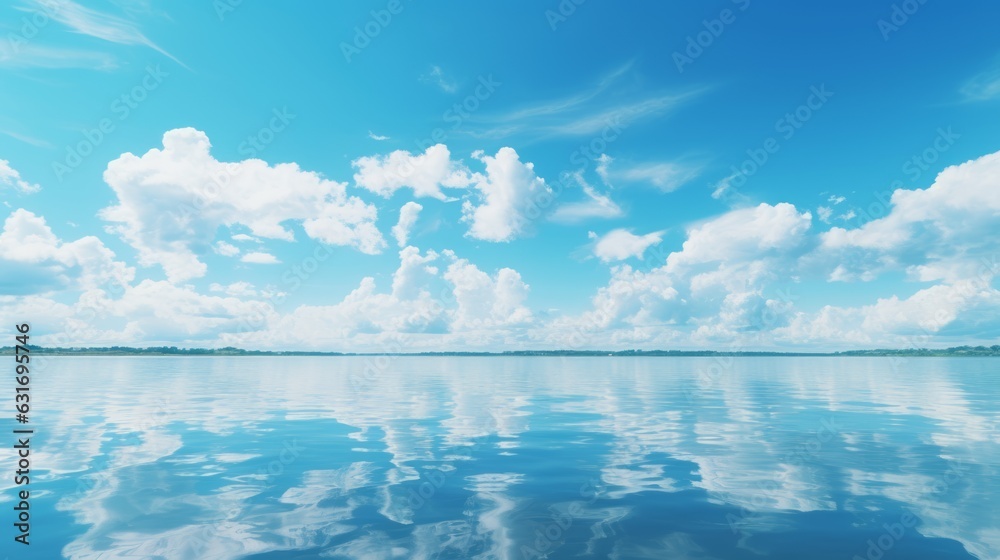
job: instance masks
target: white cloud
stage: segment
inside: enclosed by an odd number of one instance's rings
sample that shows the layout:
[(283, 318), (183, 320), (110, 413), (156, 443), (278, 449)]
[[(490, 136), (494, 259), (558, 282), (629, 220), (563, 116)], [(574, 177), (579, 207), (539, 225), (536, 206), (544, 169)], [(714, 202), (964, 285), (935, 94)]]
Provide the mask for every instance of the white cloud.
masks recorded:
[(97, 238), (92, 236), (84, 237), (71, 242), (63, 242), (53, 233), (43, 218), (23, 209), (17, 209), (8, 216), (0, 233), (0, 293), (11, 294), (21, 294), (50, 291), (55, 289), (84, 290), (100, 287), (117, 287), (127, 285), (134, 276), (135, 270), (122, 262), (116, 261), (114, 253)]
[[(554, 323), (552, 344), (567, 344), (567, 337), (581, 336), (590, 344), (625, 344), (648, 343), (654, 340), (687, 342), (729, 339), (740, 332), (784, 325), (790, 306), (764, 293), (770, 284), (796, 270), (798, 257), (811, 247), (808, 234), (811, 222), (810, 213), (800, 213), (790, 204), (763, 205), (735, 210), (689, 227), (682, 249), (663, 257), (655, 255), (647, 261), (654, 263), (662, 258), (663, 265), (640, 270), (625, 265), (614, 267), (608, 285), (599, 289), (592, 301), (592, 309), (579, 316), (559, 318)], [(624, 255), (625, 249), (613, 254), (609, 246), (608, 257)], [(633, 242), (627, 234), (618, 239)]]
[(605, 185), (610, 186), (610, 178), (608, 170), (614, 159), (606, 154), (601, 154), (597, 159), (597, 164), (595, 168), (596, 173), (600, 176), (602, 181)]
[(5, 186), (10, 187), (19, 192), (25, 194), (38, 193), (41, 189), (39, 185), (27, 182), (22, 179), (19, 172), (11, 167), (7, 160), (0, 159), (0, 188)]
[(504, 115), (499, 120), (510, 120), (531, 119), (562, 114), (584, 106), (610, 88), (633, 67), (633, 62), (630, 61), (609, 73), (600, 80), (596, 86), (587, 91), (560, 99), (542, 102)]
[[(1000, 230), (1000, 195), (994, 180), (1000, 173), (1000, 152), (944, 170), (928, 189), (896, 190), (885, 216), (855, 227), (812, 228), (813, 215), (786, 202), (738, 208), (686, 226), (684, 243), (670, 248), (660, 232), (619, 228), (593, 240), (593, 255), (610, 264), (635, 257), (633, 266), (615, 264), (605, 285), (594, 290), (588, 310), (572, 315), (534, 312), (528, 304), (529, 278), (508, 267), (484, 269), (448, 251), (421, 250), (408, 244), (422, 205), (404, 203), (392, 235), (402, 248), (390, 285), (372, 277), (356, 278), (357, 288), (332, 305), (305, 305), (283, 313), (275, 311), (275, 288), (256, 288), (250, 282), (212, 283), (206, 295), (176, 281), (192, 270), (186, 258), (216, 251), (238, 255), (247, 252), (216, 238), (217, 232), (247, 231), (230, 237), (233, 243), (292, 238), (290, 221), (299, 221), (309, 236), (364, 248), (367, 239), (384, 243), (374, 226), (375, 208), (346, 195), (345, 186), (289, 165), (271, 167), (258, 159), (226, 165), (209, 156), (207, 137), (189, 129), (168, 133), (163, 148), (138, 157), (126, 154), (108, 166), (107, 180), (119, 197), (119, 205), (105, 211), (119, 235), (174, 273), (169, 282), (146, 280), (132, 287), (134, 273), (94, 236), (63, 243), (40, 217), (24, 210), (13, 211), (0, 231), (0, 305), (5, 316), (28, 309), (13, 298), (14, 293), (65, 332), (67, 341), (96, 344), (124, 343), (370, 350), (553, 348), (747, 347), (822, 348), (955, 345), (993, 339), (1000, 330), (1000, 293), (993, 286), (1000, 270), (995, 233)], [(472, 238), (503, 242), (528, 234), (540, 201), (550, 195), (544, 181), (509, 147), (492, 156), (473, 154), (486, 170), (477, 174), (452, 161), (444, 146), (446, 167), (471, 181), (462, 212)], [(896, 284), (896, 294), (851, 307), (819, 306), (815, 299), (782, 296), (799, 284), (814, 292), (823, 281), (874, 280), (888, 270), (924, 284)], [(275, 263), (276, 256), (259, 251), (244, 255), (244, 262)], [(827, 201), (815, 214), (830, 221), (840, 196)], [(614, 177), (610, 158), (602, 159), (603, 173)], [(81, 292), (74, 304), (70, 295), (53, 296), (60, 290)], [(221, 172), (221, 185), (205, 190), (205, 185)], [(582, 182), (592, 200), (602, 195)]]
[(662, 236), (662, 232), (655, 232), (644, 235), (636, 235), (625, 229), (615, 229), (597, 240), (593, 248), (594, 255), (604, 262), (620, 261), (633, 257), (640, 258), (645, 251), (651, 246), (660, 243)]
[[(1000, 152), (944, 170), (929, 189), (896, 190), (887, 215), (850, 230), (836, 226), (825, 232), (813, 232), (810, 213), (800, 212), (789, 204), (763, 205), (735, 210), (690, 227), (682, 249), (667, 256), (665, 265), (641, 271), (625, 266), (613, 268), (611, 281), (595, 295), (592, 310), (580, 316), (555, 319), (549, 338), (557, 344), (567, 333), (590, 333), (591, 340), (633, 345), (670, 341), (705, 347), (725, 340), (755, 345), (805, 345), (827, 349), (877, 346), (908, 347), (989, 341), (1000, 328), (1000, 293), (992, 286), (1000, 269), (996, 255), (995, 233), (1000, 227), (1000, 193), (993, 184), (1000, 173)], [(872, 280), (891, 270), (907, 272), (911, 280), (939, 283), (919, 290), (912, 297), (887, 296), (872, 304), (848, 308), (828, 306), (812, 312), (798, 308), (786, 287), (802, 278), (835, 281)], [(833, 209), (825, 206), (819, 217), (830, 219)]]
[[(43, 148), (55, 148), (52, 144), (48, 142), (29, 135), (9, 130), (0, 129), (0, 133), (33, 146)], [(0, 59), (3, 55), (2, 53), (4, 47), (0, 43)]]
[(961, 89), (962, 95), (969, 101), (986, 101), (1000, 97), (1000, 63), (993, 68), (983, 72), (975, 76), (964, 84)]
[[(525, 303), (529, 288), (514, 269), (503, 268), (490, 275), (466, 260), (458, 258), (450, 251), (439, 253), (429, 250), (423, 253), (417, 247), (407, 246), (399, 252), (400, 261), (388, 292), (379, 290), (374, 278), (364, 277), (355, 289), (334, 305), (303, 305), (290, 313), (267, 323), (261, 330), (226, 334), (219, 344), (274, 347), (282, 345), (306, 348), (411, 351), (419, 349), (438, 349), (455, 346), (484, 348), (510, 337), (519, 337), (511, 331), (532, 325), (535, 319)], [(445, 268), (438, 264), (444, 257), (451, 263)]]
[(179, 60), (145, 36), (134, 23), (123, 18), (85, 7), (71, 0), (35, 0), (34, 4), (41, 10), (48, 14), (52, 19), (69, 27), (75, 32), (118, 44), (131, 45), (143, 45), (153, 49), (184, 66)]
[(368, 131), (368, 137), (373, 140), (380, 141), (386, 141), (390, 139), (390, 137), (382, 135), (378, 135), (372, 132), (373, 131)]
[(470, 330), (485, 329), (527, 323), (533, 319), (529, 309), (523, 305), (529, 289), (528, 285), (523, 282), (519, 273), (511, 268), (502, 268), (492, 277), (464, 259), (460, 259), (449, 266), (443, 277), (454, 286), (454, 296), (457, 306), (452, 327), (457, 330)]
[(840, 263), (843, 272), (837, 279), (852, 279), (865, 274), (872, 276), (888, 269), (904, 269), (914, 280), (951, 282), (974, 277), (982, 261), (996, 253), (995, 233), (1000, 227), (1000, 189), (996, 188), (996, 177), (1000, 175), (1000, 152), (944, 169), (929, 188), (912, 190), (898, 189), (892, 194), (890, 212), (882, 218), (869, 221), (860, 227), (851, 229), (835, 227), (822, 234), (822, 246), (817, 258)]
[(526, 133), (535, 138), (542, 136), (568, 136), (572, 137), (593, 136), (595, 141), (600, 137), (605, 141), (614, 141), (623, 129), (637, 123), (661, 117), (668, 112), (700, 94), (700, 89), (677, 92), (658, 91), (640, 95), (626, 82), (633, 65), (631, 61), (606, 74), (590, 87), (576, 88), (575, 92), (560, 98), (539, 101), (512, 111), (492, 114), (477, 113), (472, 119), (468, 119), (466, 126), (473, 129), (472, 134), (481, 137), (501, 138)]
[(742, 204), (747, 202), (749, 198), (738, 190), (733, 184), (739, 175), (733, 174), (722, 179), (713, 186), (712, 198), (728, 202), (732, 205)]
[(780, 203), (773, 206), (763, 203), (755, 207), (734, 210), (690, 228), (682, 250), (668, 256), (667, 266), (672, 271), (708, 263), (723, 263), (729, 265), (769, 255), (783, 255), (800, 246), (811, 223), (811, 216), (808, 212), (800, 214), (792, 204)]
[(0, 45), (0, 67), (17, 68), (38, 68), (55, 69), (78, 68), (106, 71), (117, 69), (119, 65), (117, 61), (113, 56), (106, 53), (67, 48), (51, 47), (32, 43), (20, 45), (15, 49), (9, 41), (2, 41)]
[(387, 198), (391, 197), (398, 189), (406, 187), (412, 188), (415, 196), (436, 198), (442, 200), (449, 200), (440, 188), (466, 188), (473, 180), (461, 162), (453, 162), (448, 148), (442, 143), (427, 148), (423, 154), (414, 156), (409, 151), (397, 150), (385, 156), (376, 155), (355, 160), (351, 163), (358, 171), (354, 176), (355, 183), (360, 187)]
[(264, 252), (252, 252), (246, 254), (241, 258), (241, 262), (257, 264), (279, 264), (281, 261), (277, 259), (274, 255)]
[(474, 156), (486, 165), (486, 176), (477, 175), (474, 186), (480, 194), (480, 204), (467, 200), (463, 204), (463, 221), (470, 223), (469, 236), (476, 239), (498, 242), (510, 241), (525, 233), (528, 228), (531, 219), (528, 215), (539, 197), (550, 192), (543, 179), (535, 175), (533, 163), (522, 163), (514, 149), (505, 146), (493, 157), (477, 152)]
[(624, 129), (638, 122), (659, 117), (699, 94), (700, 90), (681, 93), (658, 93), (642, 98), (625, 101), (610, 100), (582, 103), (590, 100), (589, 95), (580, 97), (581, 101), (546, 103), (536, 107), (531, 107), (511, 113), (490, 118), (482, 116), (481, 121), (493, 123), (492, 127), (480, 135), (492, 137), (504, 137), (530, 130), (535, 135), (569, 136), (574, 137), (601, 135), (613, 139)]
[(410, 232), (413, 226), (417, 221), (419, 214), (423, 207), (418, 203), (410, 201), (403, 205), (400, 210), (398, 222), (391, 230), (392, 234), (396, 240), (399, 247), (405, 247), (408, 241)]
[(199, 294), (190, 287), (180, 287), (165, 281), (144, 280), (124, 293), (120, 299), (107, 301), (101, 306), (109, 316), (125, 318), (140, 338), (146, 341), (181, 340), (211, 341), (224, 332), (233, 332), (257, 326), (265, 326), (267, 321), (275, 318), (274, 311), (269, 304), (256, 301), (246, 301), (233, 297), (221, 297)]
[(662, 192), (667, 193), (675, 191), (683, 185), (693, 179), (699, 174), (700, 170), (697, 168), (672, 162), (660, 162), (656, 163), (646, 163), (615, 171), (610, 176), (620, 178), (628, 182), (636, 182), (652, 184)]
[(431, 278), (436, 277), (440, 269), (430, 264), (437, 260), (439, 255), (430, 249), (425, 255), (421, 256), (420, 251), (417, 247), (409, 246), (404, 248), (399, 252), (400, 262), (399, 269), (393, 274), (392, 291), (392, 296), (399, 300), (406, 300), (418, 298), (422, 293), (427, 291), (427, 287)]
[(272, 346), (284, 344), (306, 347), (333, 349), (358, 348), (361, 340), (370, 345), (385, 348), (382, 336), (417, 333), (442, 335), (448, 332), (450, 323), (446, 307), (450, 298), (440, 298), (447, 284), (441, 280), (439, 269), (431, 264), (441, 257), (431, 250), (422, 256), (417, 247), (407, 247), (400, 251), (400, 264), (393, 276), (392, 289), (389, 293), (379, 292), (374, 277), (364, 277), (356, 288), (335, 305), (303, 305), (258, 332), (231, 333), (224, 338), (224, 343)]
[(439, 66), (435, 65), (431, 67), (429, 72), (421, 76), (422, 81), (435, 85), (443, 91), (447, 93), (454, 93), (457, 89), (457, 84), (452, 80), (446, 78), (443, 69)]
[(140, 264), (144, 266), (161, 265), (171, 281), (180, 281), (205, 275), (206, 267), (197, 256), (205, 253), (213, 241), (219, 226), (245, 225), (254, 236), (272, 239), (293, 240), (293, 234), (282, 223), (300, 219), (308, 236), (326, 243), (354, 247), (365, 253), (376, 254), (386, 245), (375, 224), (376, 208), (346, 193), (346, 184), (324, 179), (319, 174), (302, 170), (294, 163), (270, 165), (256, 158), (231, 164), (221, 162), (211, 157), (209, 140), (204, 133), (191, 128), (169, 130), (163, 137), (164, 149), (152, 149), (140, 157), (127, 152), (109, 163), (103, 177), (118, 197), (117, 204), (102, 210), (100, 216), (114, 225), (110, 228), (138, 251)]
[(836, 195), (832, 195), (828, 198), (828, 202), (833, 204), (834, 205), (838, 205), (844, 202), (846, 199), (845, 197)]
[(950, 284), (941, 284), (920, 290), (908, 298), (902, 299), (896, 296), (878, 299), (874, 304), (855, 307), (826, 306), (814, 313), (798, 313), (788, 326), (777, 330), (775, 334), (778, 340), (796, 344), (810, 344), (833, 348), (885, 346), (904, 348), (968, 344), (971, 338), (981, 342), (995, 340), (992, 335), (999, 327), (997, 319), (1000, 314), (1000, 292), (990, 286), (992, 275), (988, 278), (963, 280)]
[[(226, 333), (265, 330), (280, 318), (269, 301), (279, 301), (283, 294), (255, 289), (249, 283), (237, 282), (227, 286), (212, 284), (209, 289), (214, 292), (226, 292), (226, 297), (200, 294), (191, 286), (178, 286), (166, 281), (144, 280), (135, 286), (105, 282), (92, 282), (74, 304), (62, 304), (45, 297), (19, 296), (8, 301), (0, 294), (0, 316), (14, 315), (44, 317), (46, 322), (45, 333), (39, 333), (39, 343), (58, 346), (111, 345), (184, 345), (206, 347), (219, 346), (220, 338)], [(253, 298), (262, 297), (268, 298), (263, 301)]]
[(698, 92), (677, 94), (658, 94), (634, 101), (609, 105), (599, 109), (593, 113), (547, 125), (539, 125), (539, 131), (561, 136), (583, 136), (600, 134), (609, 131), (613, 134), (641, 120), (658, 117), (693, 97)]
[(213, 250), (217, 253), (224, 256), (230, 257), (238, 255), (240, 252), (239, 248), (233, 245), (223, 241), (219, 241), (213, 246)]
[(229, 295), (237, 297), (254, 297), (258, 295), (257, 291), (251, 283), (243, 281), (238, 281), (225, 286), (216, 283), (212, 283), (209, 288), (212, 292), (223, 292)]
[(609, 219), (621, 217), (625, 214), (620, 206), (611, 199), (609, 195), (600, 193), (584, 180), (581, 173), (575, 173), (574, 178), (581, 187), (587, 199), (583, 201), (564, 203), (557, 206), (548, 219), (555, 222), (568, 224), (577, 223), (590, 219)]

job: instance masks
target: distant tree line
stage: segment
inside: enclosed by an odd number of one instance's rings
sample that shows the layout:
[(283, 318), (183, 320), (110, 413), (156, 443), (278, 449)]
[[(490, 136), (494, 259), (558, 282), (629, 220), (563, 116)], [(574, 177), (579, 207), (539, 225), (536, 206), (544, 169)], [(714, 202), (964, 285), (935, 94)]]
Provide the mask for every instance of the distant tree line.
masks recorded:
[[(1000, 356), (1000, 345), (988, 346), (962, 346), (943, 349), (878, 349), (835, 352), (722, 351), (696, 350), (621, 350), (613, 351), (591, 350), (531, 350), (496, 352), (428, 352), (398, 353), (402, 355), (433, 356), (553, 356), (576, 357), (616, 356), (671, 357), (711, 357), (715, 356), (752, 357), (789, 356), (856, 356), (959, 357)], [(53, 355), (126, 356), (133, 355), (190, 356), (325, 356), (384, 355), (388, 353), (351, 353), (304, 351), (275, 351), (247, 350), (233, 347), (213, 348), (180, 348), (173, 346), (166, 346), (139, 348), (123, 346), (97, 347), (54, 347), (48, 348), (30, 345), (30, 351)], [(8, 346), (0, 348), (0, 354), (14, 354), (14, 347)]]

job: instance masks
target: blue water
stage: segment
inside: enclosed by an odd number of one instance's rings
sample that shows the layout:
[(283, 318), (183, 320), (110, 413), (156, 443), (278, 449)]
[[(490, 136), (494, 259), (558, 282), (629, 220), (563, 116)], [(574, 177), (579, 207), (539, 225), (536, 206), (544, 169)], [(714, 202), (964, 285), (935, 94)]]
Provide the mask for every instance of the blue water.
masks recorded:
[[(353, 358), (63, 357), (38, 361), (33, 379), (31, 546), (13, 545), (12, 453), (6, 443), (3, 452), (2, 553), (12, 558), (116, 559), (120, 558), (209, 559), (399, 558), (912, 559), (1000, 559), (1000, 359), (794, 358), (535, 358), (407, 357)], [(3, 434), (16, 426), (4, 415)]]

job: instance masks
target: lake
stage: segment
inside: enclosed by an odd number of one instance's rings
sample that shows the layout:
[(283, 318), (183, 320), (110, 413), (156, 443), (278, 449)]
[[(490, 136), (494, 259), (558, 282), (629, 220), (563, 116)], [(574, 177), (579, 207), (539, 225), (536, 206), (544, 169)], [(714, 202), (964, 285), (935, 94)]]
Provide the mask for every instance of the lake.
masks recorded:
[[(3, 553), (12, 558), (116, 559), (120, 558), (211, 559), (399, 558), (830, 559), (998, 559), (1000, 549), (1000, 360), (969, 358), (867, 358), (380, 357), (50, 357), (36, 362), (32, 382), (31, 546), (13, 544), (13, 413), (4, 415), (3, 476)], [(5, 399), (12, 403), (13, 383), (8, 377)]]

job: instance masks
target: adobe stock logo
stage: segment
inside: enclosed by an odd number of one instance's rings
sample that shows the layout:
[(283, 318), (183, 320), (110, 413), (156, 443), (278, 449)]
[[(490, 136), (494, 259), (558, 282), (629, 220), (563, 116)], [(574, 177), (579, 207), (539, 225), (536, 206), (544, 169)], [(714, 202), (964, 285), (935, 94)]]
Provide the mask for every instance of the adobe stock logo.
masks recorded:
[(890, 35), (898, 31), (909, 22), (911, 17), (917, 13), (928, 0), (904, 0), (903, 2), (892, 5), (892, 10), (888, 19), (879, 19), (877, 25), (884, 41), (890, 40)]
[(686, 66), (692, 64), (708, 50), (731, 24), (735, 23), (740, 12), (744, 12), (750, 5), (750, 0), (731, 0), (736, 7), (737, 11), (727, 8), (721, 10), (716, 18), (703, 20), (702, 25), (704, 29), (693, 35), (687, 35), (684, 51), (674, 51), (672, 57), (678, 72), (683, 73)]
[(780, 136), (781, 140), (774, 136), (767, 138), (759, 148), (750, 148), (745, 151), (748, 157), (738, 166), (734, 165), (730, 166), (731, 175), (728, 179), (730, 190), (742, 187), (747, 181), (751, 177), (767, 164), (771, 157), (781, 149), (783, 141), (790, 141), (802, 127), (818, 113), (835, 94), (828, 90), (825, 84), (810, 87), (810, 93), (805, 102), (776, 121), (773, 128)]
[(354, 57), (370, 46), (373, 40), (381, 34), (383, 30), (391, 24), (395, 16), (403, 12), (405, 7), (400, 0), (389, 0), (384, 9), (370, 11), (370, 19), (362, 25), (354, 27), (354, 35), (351, 42), (342, 41), (338, 46), (347, 63), (351, 63)]
[[(107, 137), (114, 133), (118, 126), (112, 118), (106, 117), (99, 120), (94, 128), (84, 128), (79, 132), (83, 138), (74, 144), (66, 145), (63, 161), (55, 160), (51, 162), (52, 171), (60, 183), (66, 176), (76, 169), (103, 144)], [(159, 65), (147, 65), (145, 74), (135, 86), (115, 98), (109, 105), (109, 112), (116, 116), (118, 122), (124, 122), (149, 98), (150, 94), (161, 86), (164, 80), (169, 74), (161, 69)]]

